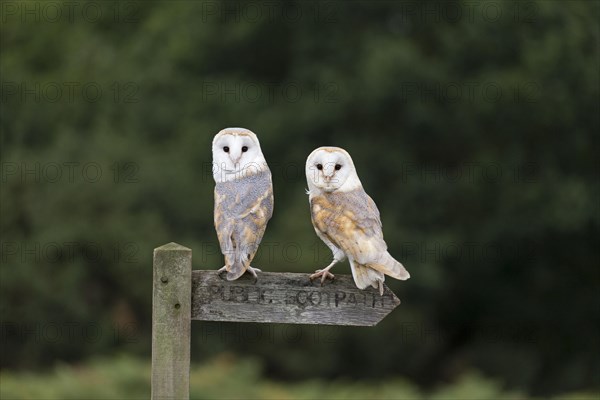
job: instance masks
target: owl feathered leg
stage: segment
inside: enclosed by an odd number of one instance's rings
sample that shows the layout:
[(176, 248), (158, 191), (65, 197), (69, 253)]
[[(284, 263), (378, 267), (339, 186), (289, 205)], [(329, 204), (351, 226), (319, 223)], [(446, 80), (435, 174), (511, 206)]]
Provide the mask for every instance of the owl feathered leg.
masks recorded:
[(309, 278), (311, 280), (321, 277), (321, 287), (324, 283), (327, 278), (332, 280), (336, 277), (331, 273), (329, 271), (334, 265), (347, 259), (345, 253), (332, 243), (328, 238), (324, 236), (315, 228), (315, 231), (317, 234), (330, 249), (333, 255), (333, 260), (326, 268), (322, 269), (316, 270), (314, 274), (310, 275)]

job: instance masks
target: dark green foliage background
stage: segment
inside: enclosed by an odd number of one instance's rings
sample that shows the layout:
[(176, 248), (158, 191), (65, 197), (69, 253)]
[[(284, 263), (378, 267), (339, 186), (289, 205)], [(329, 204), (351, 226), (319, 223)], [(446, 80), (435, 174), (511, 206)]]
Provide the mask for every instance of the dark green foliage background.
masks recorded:
[[(376, 328), (325, 328), (215, 324), (194, 324), (193, 361), (227, 350), (260, 357), (273, 379), (338, 378), (374, 379), (402, 375), (426, 387), (452, 379), (473, 368), (503, 380), (510, 386), (541, 394), (600, 387), (599, 228), (599, 2), (590, 1), (481, 2), (471, 18), (438, 18), (428, 11), (454, 6), (467, 10), (469, 3), (378, 1), (268, 3), (273, 16), (235, 18), (244, 6), (233, 2), (161, 1), (146, 3), (103, 3), (104, 16), (91, 23), (79, 15), (53, 22), (4, 14), (1, 27), (2, 141), (0, 310), (2, 323), (0, 368), (45, 368), (57, 360), (78, 361), (95, 354), (122, 351), (149, 357), (151, 312), (151, 249), (173, 240), (194, 249), (194, 269), (221, 267), (212, 220), (211, 140), (214, 134), (226, 126), (243, 126), (257, 132), (274, 177), (275, 209), (256, 265), (270, 271), (311, 271), (328, 263), (330, 256), (310, 225), (303, 168), (307, 154), (320, 145), (338, 145), (351, 152), (365, 188), (379, 206), (390, 252), (403, 262), (413, 277), (405, 283), (387, 282), (404, 303)], [(103, 91), (98, 101), (90, 101), (77, 89), (73, 102), (64, 94), (55, 102), (23, 92), (53, 83), (97, 84)], [(41, 170), (52, 162), (63, 166), (63, 176), (54, 183), (45, 175), (20, 174), (25, 168)], [(81, 166), (97, 162), (103, 174), (97, 182), (85, 182)], [(491, 5), (503, 11), (500, 18), (484, 18), (483, 8)], [(72, 182), (66, 175), (68, 162), (77, 163)], [(337, 273), (350, 273), (347, 264), (336, 267)], [(119, 18), (108, 12), (113, 6), (122, 11)], [(207, 13), (207, 4), (222, 14)]]

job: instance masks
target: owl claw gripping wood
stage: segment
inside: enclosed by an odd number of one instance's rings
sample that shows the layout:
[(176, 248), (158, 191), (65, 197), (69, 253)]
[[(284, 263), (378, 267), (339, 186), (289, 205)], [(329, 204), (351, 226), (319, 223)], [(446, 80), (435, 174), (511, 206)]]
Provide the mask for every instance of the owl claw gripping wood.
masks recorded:
[(213, 176), (216, 183), (215, 188), (214, 222), (222, 253), (225, 259), (225, 266), (218, 271), (226, 273), (226, 280), (236, 280), (247, 271), (256, 279), (261, 269), (250, 267), (273, 211), (273, 194), (271, 172), (262, 153), (258, 139), (254, 133), (244, 128), (228, 128), (219, 132), (214, 138), (212, 147), (213, 159)]
[(411, 277), (405, 267), (389, 254), (384, 240), (379, 212), (374, 202), (365, 192), (359, 179), (351, 157), (345, 150), (337, 147), (322, 147), (313, 151), (308, 157), (305, 170), (307, 178), (311, 218), (316, 233), (331, 250), (334, 258), (330, 265), (309, 276), (311, 280), (320, 277), (322, 284), (328, 278), (334, 279), (329, 270), (338, 262), (348, 259), (356, 286), (362, 290), (372, 285), (383, 296), (385, 275), (405, 281)]
[(316, 273), (310, 275), (309, 278), (311, 281), (320, 277), (321, 277), (321, 285), (322, 287), (326, 279), (329, 279), (334, 280), (334, 276), (331, 272), (330, 274), (329, 269), (334, 265), (330, 265), (330, 266), (322, 270), (318, 270), (314, 272)]

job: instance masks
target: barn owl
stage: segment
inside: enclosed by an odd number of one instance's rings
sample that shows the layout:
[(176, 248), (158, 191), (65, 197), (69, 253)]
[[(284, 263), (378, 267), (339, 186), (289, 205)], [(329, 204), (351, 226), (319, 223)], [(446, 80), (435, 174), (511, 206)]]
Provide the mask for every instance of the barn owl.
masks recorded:
[(221, 130), (214, 138), (212, 144), (213, 164), (213, 176), (216, 184), (214, 194), (214, 222), (221, 250), (226, 263), (218, 272), (226, 271), (227, 280), (236, 280), (247, 271), (257, 278), (256, 272), (261, 270), (250, 266), (273, 212), (273, 193), (271, 173), (261, 150), (257, 136), (249, 130), (241, 128), (229, 128)]
[(386, 275), (402, 280), (407, 280), (410, 276), (404, 266), (389, 254), (384, 240), (379, 212), (374, 202), (363, 189), (350, 155), (343, 149), (336, 147), (320, 147), (313, 151), (307, 159), (305, 170), (307, 178), (311, 218), (316, 233), (331, 250), (333, 254), (333, 261), (325, 268), (310, 275), (310, 280), (321, 277), (321, 284), (328, 278), (334, 279), (334, 275), (328, 271), (337, 263), (348, 259), (354, 280), (358, 288), (363, 289), (372, 286), (379, 289), (380, 294), (383, 294), (383, 283)]

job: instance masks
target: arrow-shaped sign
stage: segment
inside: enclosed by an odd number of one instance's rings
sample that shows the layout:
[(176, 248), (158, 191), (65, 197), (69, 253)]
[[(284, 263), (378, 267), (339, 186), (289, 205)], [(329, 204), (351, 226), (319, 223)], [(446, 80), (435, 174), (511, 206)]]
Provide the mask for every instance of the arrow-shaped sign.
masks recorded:
[(359, 291), (350, 275), (337, 275), (333, 281), (327, 281), (322, 287), (318, 281), (311, 282), (306, 273), (260, 273), (256, 282), (247, 274), (235, 281), (227, 281), (215, 271), (192, 271), (192, 250), (175, 243), (169, 243), (154, 250), (153, 273), (152, 349), (152, 384), (151, 397), (155, 399), (176, 398), (189, 398), (189, 384), (191, 319), (211, 321), (254, 322), (368, 326), (375, 325), (400, 304), (400, 300), (385, 285), (383, 295), (373, 288)]
[(217, 321), (279, 323), (370, 326), (375, 325), (400, 304), (400, 300), (386, 285), (382, 296), (377, 289), (370, 288), (363, 290), (358, 289), (350, 275), (336, 275), (334, 281), (327, 281), (320, 287), (320, 280), (310, 281), (307, 273), (277, 273), (265, 272), (259, 273), (257, 282), (248, 273), (234, 281), (229, 281), (215, 271), (193, 270), (192, 275), (192, 301), (191, 318), (196, 320)]

